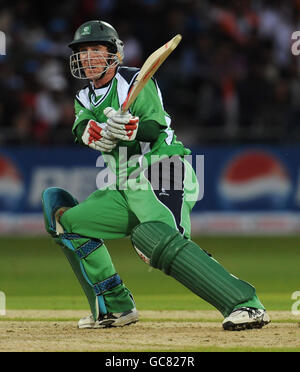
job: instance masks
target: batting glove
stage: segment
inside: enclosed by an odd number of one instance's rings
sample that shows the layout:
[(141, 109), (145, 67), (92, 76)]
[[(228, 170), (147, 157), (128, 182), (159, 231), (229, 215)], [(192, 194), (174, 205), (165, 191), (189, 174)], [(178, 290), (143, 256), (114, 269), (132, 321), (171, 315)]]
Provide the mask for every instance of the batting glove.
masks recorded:
[(87, 145), (91, 148), (98, 151), (105, 152), (111, 152), (116, 146), (117, 141), (109, 135), (107, 131), (107, 127), (106, 123), (99, 123), (93, 120), (89, 120), (89, 121), (82, 136), (83, 143)]
[(103, 112), (108, 117), (107, 124), (107, 130), (110, 135), (114, 138), (119, 140), (128, 141), (133, 141), (136, 137), (138, 129), (139, 122), (139, 118), (131, 115), (129, 112), (123, 113), (119, 110), (117, 111), (110, 107), (106, 107)]

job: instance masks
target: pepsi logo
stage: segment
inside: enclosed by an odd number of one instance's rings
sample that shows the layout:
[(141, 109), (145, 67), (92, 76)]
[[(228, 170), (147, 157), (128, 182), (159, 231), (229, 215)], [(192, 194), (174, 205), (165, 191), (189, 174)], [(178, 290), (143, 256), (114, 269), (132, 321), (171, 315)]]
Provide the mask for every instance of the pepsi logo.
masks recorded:
[(0, 155), (0, 211), (12, 211), (17, 209), (23, 196), (24, 192), (24, 183), (20, 172), (17, 167), (9, 158)]
[(250, 150), (241, 153), (231, 158), (222, 171), (218, 186), (218, 192), (222, 206), (229, 209), (240, 209), (244, 208), (263, 209), (283, 208), (286, 204), (289, 197), (292, 191), (292, 184), (290, 175), (285, 165), (274, 155), (266, 151)]

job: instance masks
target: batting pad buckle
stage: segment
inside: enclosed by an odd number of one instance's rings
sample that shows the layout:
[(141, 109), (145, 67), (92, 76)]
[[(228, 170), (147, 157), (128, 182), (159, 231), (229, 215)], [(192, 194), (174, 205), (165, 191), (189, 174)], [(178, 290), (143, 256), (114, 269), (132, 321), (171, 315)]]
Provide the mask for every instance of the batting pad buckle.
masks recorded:
[(114, 288), (119, 285), (122, 284), (122, 280), (118, 274), (117, 273), (112, 276), (104, 280), (93, 285), (94, 290), (96, 295), (99, 296), (103, 294), (107, 291)]

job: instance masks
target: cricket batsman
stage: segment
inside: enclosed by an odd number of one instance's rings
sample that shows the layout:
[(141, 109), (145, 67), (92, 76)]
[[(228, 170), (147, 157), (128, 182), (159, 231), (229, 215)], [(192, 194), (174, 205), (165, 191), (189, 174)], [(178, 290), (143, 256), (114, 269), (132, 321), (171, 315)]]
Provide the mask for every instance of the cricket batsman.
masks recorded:
[(115, 177), (113, 185), (98, 189), (80, 204), (67, 190), (54, 187), (43, 190), (42, 199), (46, 229), (61, 247), (84, 291), (90, 306), (91, 315), (78, 321), (78, 328), (100, 328), (125, 326), (138, 321), (138, 313), (131, 293), (117, 273), (105, 244), (106, 239), (117, 239), (129, 236), (137, 253), (145, 262), (169, 275), (220, 311), (224, 317), (223, 330), (237, 330), (260, 328), (269, 323), (270, 319), (253, 286), (231, 274), (218, 262), (191, 240), (190, 213), (196, 201), (199, 188), (194, 170), (185, 157), (191, 152), (177, 139), (171, 126), (171, 119), (164, 109), (161, 92), (155, 78), (150, 79), (133, 103), (128, 111), (124, 113), (120, 110), (140, 69), (123, 66), (123, 44), (114, 28), (108, 23), (98, 20), (83, 23), (77, 30), (73, 40), (69, 45), (73, 52), (70, 57), (70, 70), (75, 78), (88, 80), (88, 85), (79, 91), (75, 98), (75, 120), (73, 128), (75, 142), (100, 152)]

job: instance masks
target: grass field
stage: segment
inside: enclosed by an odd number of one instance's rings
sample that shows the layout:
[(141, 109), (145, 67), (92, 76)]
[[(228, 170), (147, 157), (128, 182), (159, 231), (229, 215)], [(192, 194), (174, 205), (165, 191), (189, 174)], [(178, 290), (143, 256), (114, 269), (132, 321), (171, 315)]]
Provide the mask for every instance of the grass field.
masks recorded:
[[(11, 322), (28, 327), (35, 322), (53, 322), (57, 324), (72, 323), (72, 329), (76, 327), (77, 317), (88, 313), (87, 302), (60, 248), (47, 237), (1, 237), (0, 242), (0, 290), (6, 294), (7, 315), (0, 317), (0, 325), (3, 331), (7, 330), (6, 321), (11, 328)], [(291, 297), (293, 292), (300, 291), (299, 268), (300, 256), (299, 237), (199, 237), (194, 239), (201, 247), (209, 252), (233, 274), (253, 284), (256, 288), (259, 297), (268, 310), (275, 314), (274, 325), (287, 324), (291, 327), (290, 340), (294, 337), (294, 331), (300, 339), (298, 323), (300, 316), (292, 315), (291, 310), (294, 301)], [(137, 306), (143, 315), (141, 321), (135, 327), (141, 323), (144, 327), (152, 322), (162, 325), (169, 321), (177, 327), (189, 324), (192, 328), (201, 321), (209, 327), (220, 327), (221, 318), (214, 308), (197, 297), (173, 279), (154, 269), (152, 270), (137, 257), (128, 238), (123, 240), (106, 242), (118, 272), (134, 295)], [(299, 344), (291, 342), (281, 347), (277, 342), (277, 350), (300, 351)], [(193, 351), (197, 348), (194, 342), (194, 346), (178, 345), (173, 350)], [(228, 343), (227, 351), (244, 350), (242, 346)], [(224, 343), (220, 345), (206, 346), (209, 351), (224, 347)], [(43, 311), (56, 311), (47, 319), (43, 318)], [(157, 316), (160, 311), (168, 311), (170, 315)], [(156, 350), (155, 346), (145, 346), (145, 350)], [(264, 351), (266, 347), (262, 344), (258, 349)], [(253, 334), (256, 338), (260, 335), (257, 331)], [(216, 329), (210, 329), (209, 334), (213, 333)], [(67, 310), (76, 311), (70, 315)], [(269, 326), (259, 331), (263, 333)], [(182, 313), (176, 317), (172, 315)], [(275, 345), (272, 350), (276, 350)]]

